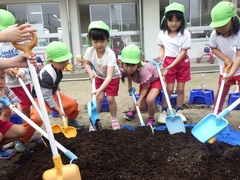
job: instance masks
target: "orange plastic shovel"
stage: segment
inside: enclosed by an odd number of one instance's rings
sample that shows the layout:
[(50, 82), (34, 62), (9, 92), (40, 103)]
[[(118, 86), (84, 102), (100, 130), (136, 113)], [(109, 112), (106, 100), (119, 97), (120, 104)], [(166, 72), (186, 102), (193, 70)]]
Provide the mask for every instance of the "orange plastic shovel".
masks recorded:
[[(58, 152), (56, 144), (53, 133), (51, 127), (50, 121), (48, 115), (43, 97), (40, 86), (37, 74), (35, 69), (33, 65), (28, 61), (28, 65), (31, 75), (36, 92), (39, 102), (42, 113), (43, 118), (42, 119), (46, 128), (51, 148), (53, 156), (54, 168), (48, 170), (43, 173), (43, 179), (45, 180), (60, 179), (73, 179), (80, 180), (81, 178), (79, 169), (77, 165), (73, 164), (63, 165), (62, 162), (61, 158)], [(33, 48), (36, 44), (38, 39), (36, 34), (31, 32), (32, 36), (32, 41), (23, 44), (13, 43), (13, 46), (20, 50), (29, 55), (32, 55), (32, 52), (31, 52)]]
[[(52, 125), (53, 134), (54, 133), (60, 133), (62, 132), (65, 136), (65, 137), (69, 138), (76, 137), (77, 133), (76, 128), (71, 126), (68, 126), (67, 121), (65, 116), (62, 117), (63, 123), (63, 127), (58, 124), (56, 124)], [(56, 91), (56, 92), (58, 99), (59, 105), (61, 110), (63, 111), (63, 108), (60, 95), (59, 91)]]

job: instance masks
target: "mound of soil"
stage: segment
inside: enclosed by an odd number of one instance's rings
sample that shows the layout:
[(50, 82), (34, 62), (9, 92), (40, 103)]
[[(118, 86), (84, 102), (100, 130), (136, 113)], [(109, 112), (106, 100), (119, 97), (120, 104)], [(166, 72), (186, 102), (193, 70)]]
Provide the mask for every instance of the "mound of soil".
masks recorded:
[[(234, 146), (221, 142), (216, 142), (213, 144), (203, 144), (193, 137), (191, 133), (191, 127), (186, 128), (187, 133), (180, 133), (169, 135), (167, 130), (151, 132), (150, 127), (138, 127), (134, 130), (123, 129), (114, 131), (105, 129), (101, 131), (88, 133), (84, 130), (78, 130), (78, 137), (67, 139), (61, 134), (57, 134), (55, 137), (62, 145), (78, 156), (78, 160), (74, 160), (74, 164), (78, 166), (83, 180), (98, 179), (149, 179), (153, 180), (168, 179), (202, 179), (206, 180), (215, 179), (238, 179), (240, 176), (240, 150), (239, 146)], [(25, 180), (41, 179), (42, 175), (45, 171), (54, 167), (52, 157), (51, 150), (42, 143), (34, 146), (29, 153), (20, 156), (19, 160), (14, 164), (10, 172), (7, 174), (6, 179)], [(64, 164), (69, 164), (69, 159), (59, 151), (61, 155)]]

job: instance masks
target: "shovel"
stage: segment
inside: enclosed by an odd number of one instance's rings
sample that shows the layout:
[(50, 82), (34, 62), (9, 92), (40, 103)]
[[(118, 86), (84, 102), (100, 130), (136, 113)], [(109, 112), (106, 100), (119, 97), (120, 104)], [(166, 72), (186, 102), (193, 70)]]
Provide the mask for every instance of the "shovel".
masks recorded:
[[(77, 133), (75, 128), (73, 126), (72, 128), (70, 127), (66, 129), (66, 130), (61, 127), (60, 125), (56, 124), (52, 126), (52, 130), (54, 133), (58, 133), (62, 132), (63, 133), (65, 137), (69, 138), (76, 137)], [(41, 119), (43, 119), (41, 110), (40, 109), (34, 100), (32, 96), (26, 86), (21, 78), (18, 78), (19, 83), (20, 83), (28, 97), (38, 113)], [(59, 103), (60, 105), (60, 100)], [(73, 128), (75, 129), (72, 129)]]
[[(30, 119), (24, 114), (19, 110), (12, 105), (7, 97), (5, 96), (4, 98), (0, 98), (0, 103), (2, 103), (6, 106), (8, 107), (15, 113), (19, 116), (30, 125), (41, 134), (47, 139), (49, 139), (48, 136), (48, 134), (41, 128)], [(60, 151), (61, 150), (71, 161), (70, 161), (71, 163), (74, 159), (75, 160), (79, 158), (69, 150), (68, 150), (55, 140), (56, 145)]]
[[(140, 122), (141, 126), (145, 126), (145, 124), (142, 117), (140, 110), (138, 106), (136, 106), (136, 108)], [(133, 97), (133, 101), (135, 105), (136, 103), (136, 98), (134, 94), (136, 89), (133, 87), (132, 86), (129, 93), (130, 94), (128, 95)], [(152, 133), (153, 135), (154, 133), (154, 129), (155, 129), (151, 124), (147, 124), (150, 126)]]
[[(100, 130), (101, 128), (101, 123), (98, 115), (97, 106), (96, 96), (94, 93), (92, 96), (92, 100), (88, 102), (88, 113), (91, 125), (93, 126), (95, 130)], [(93, 78), (92, 81), (92, 93), (94, 92), (96, 88), (95, 85), (95, 78)]]
[[(61, 157), (58, 152), (56, 144), (53, 133), (52, 132), (50, 121), (48, 115), (43, 97), (38, 79), (38, 77), (35, 69), (33, 65), (27, 60), (28, 65), (33, 82), (39, 102), (42, 113), (43, 118), (42, 119), (46, 128), (50, 144), (51, 149), (53, 156), (53, 162), (55, 167), (44, 172), (43, 175), (43, 179), (49, 180), (50, 179), (77, 179), (75, 180), (81, 179), (80, 172), (78, 166), (74, 164), (64, 165), (62, 163)], [(14, 47), (20, 50), (29, 55), (33, 55), (31, 51), (36, 44), (38, 39), (36, 34), (31, 32), (32, 36), (32, 41), (26, 43), (20, 44), (16, 43), (12, 43)]]
[[(54, 124), (52, 127), (53, 133), (60, 133), (62, 132), (65, 136), (65, 137), (69, 138), (76, 137), (77, 133), (76, 128), (71, 126), (68, 126), (67, 121), (65, 116), (62, 117), (63, 123), (63, 127), (62, 127), (58, 124)], [(56, 91), (56, 92), (58, 99), (59, 105), (61, 110), (63, 111), (63, 108), (61, 98), (59, 92), (60, 91)]]
[[(225, 81), (226, 80), (222, 79), (218, 95), (215, 107), (213, 114), (210, 114), (208, 115), (197, 124), (194, 127), (191, 131), (194, 136), (200, 141), (203, 143), (207, 142), (206, 141), (210, 140), (209, 143), (214, 143), (216, 139), (216, 137), (215, 136), (227, 127), (228, 123), (228, 121), (222, 117), (224, 117), (224, 113), (223, 115), (222, 112), (218, 115), (217, 114), (221, 98), (225, 82)], [(226, 73), (225, 71), (223, 77), (227, 74)], [(228, 106), (231, 107), (233, 106)], [(221, 116), (219, 115), (222, 114)]]
[[(145, 126), (145, 124), (142, 117), (140, 110), (138, 106), (136, 106), (136, 108), (140, 122), (141, 126)], [(136, 98), (134, 94), (135, 92), (135, 88), (133, 87), (132, 86), (129, 93), (130, 94), (128, 95), (133, 97), (133, 101), (135, 105), (136, 103)]]
[(160, 79), (160, 81), (162, 85), (164, 93), (167, 103), (169, 110), (170, 116), (167, 116), (166, 119), (166, 125), (168, 130), (170, 134), (173, 134), (181, 132), (186, 133), (186, 130), (183, 121), (180, 116), (175, 116), (172, 108), (168, 94), (166, 88), (165, 83), (163, 79), (163, 77), (160, 70), (160, 66), (161, 62), (156, 62), (156, 60), (152, 60), (152, 64), (157, 68)]

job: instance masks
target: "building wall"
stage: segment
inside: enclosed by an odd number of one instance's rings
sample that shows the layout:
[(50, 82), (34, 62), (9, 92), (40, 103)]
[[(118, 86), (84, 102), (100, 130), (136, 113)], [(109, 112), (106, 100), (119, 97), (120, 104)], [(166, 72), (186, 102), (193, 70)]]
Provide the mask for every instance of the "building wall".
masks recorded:
[[(73, 60), (75, 60), (76, 55), (81, 54), (81, 30), (79, 14), (79, 4), (87, 4), (96, 2), (99, 3), (106, 3), (113, 2), (111, 3), (129, 2), (129, 0), (69, 0), (57, 0), (53, 2), (59, 2), (60, 6), (60, 11), (62, 27), (62, 32), (63, 42), (67, 44), (70, 48), (73, 54)], [(143, 47), (143, 51), (146, 59), (149, 60), (158, 55), (158, 50), (159, 48), (157, 44), (157, 39), (159, 30), (160, 22), (160, 0), (134, 0), (130, 2), (139, 2), (140, 6), (140, 12), (142, 15), (142, 29), (139, 30), (142, 32)], [(189, 53), (191, 60), (195, 61), (195, 59), (203, 54), (204, 45), (208, 43), (208, 39), (193, 39), (192, 42), (192, 47)], [(7, 4), (24, 3), (46, 3), (52, 1), (46, 0), (1, 0), (1, 3)], [(37, 52), (44, 52), (46, 48), (35, 48), (34, 50)], [(70, 10), (68, 12), (67, 6)], [(67, 16), (70, 15), (70, 18)]]

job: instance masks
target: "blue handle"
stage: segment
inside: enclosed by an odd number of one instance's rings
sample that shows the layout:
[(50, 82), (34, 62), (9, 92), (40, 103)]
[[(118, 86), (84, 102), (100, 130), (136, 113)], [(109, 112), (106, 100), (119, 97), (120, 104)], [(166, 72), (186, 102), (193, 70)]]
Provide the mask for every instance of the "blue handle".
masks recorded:
[(9, 107), (11, 104), (7, 96), (4, 96), (4, 98), (0, 98), (0, 103), (2, 103), (6, 106)]
[(153, 58), (151, 62), (152, 62), (153, 65), (157, 68), (159, 68), (162, 62), (163, 61), (157, 62), (156, 63), (156, 58)]
[(129, 96), (135, 95), (134, 94), (136, 89), (133, 87), (130, 88)]

